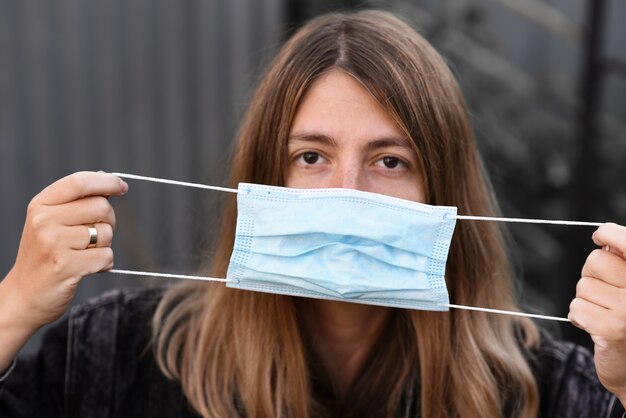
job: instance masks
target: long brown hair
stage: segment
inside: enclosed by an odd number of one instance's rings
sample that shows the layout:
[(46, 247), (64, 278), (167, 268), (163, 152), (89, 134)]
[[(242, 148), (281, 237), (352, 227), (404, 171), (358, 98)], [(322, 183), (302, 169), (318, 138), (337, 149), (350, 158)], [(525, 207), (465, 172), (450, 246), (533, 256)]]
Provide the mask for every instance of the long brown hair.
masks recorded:
[[(232, 187), (241, 181), (282, 186), (288, 134), (298, 105), (312, 83), (330, 69), (344, 71), (359, 80), (412, 141), (426, 181), (427, 204), (457, 206), (460, 214), (497, 215), (497, 209), (474, 144), (466, 107), (456, 81), (438, 53), (406, 23), (384, 11), (367, 11), (358, 13), (325, 15), (308, 23), (289, 40), (274, 59), (253, 96), (239, 132), (230, 179)], [(309, 350), (293, 297), (226, 289), (221, 285), (189, 283), (172, 288), (164, 297), (154, 317), (155, 352), (159, 365), (167, 377), (179, 380), (189, 402), (203, 417), (316, 417), (331, 413), (314, 395)], [(529, 320), (464, 311), (437, 312), (398, 310), (392, 316), (391, 334), (374, 349), (375, 366), (364, 370), (349, 396), (356, 416), (359, 406), (379, 402), (387, 416), (394, 416), (408, 389), (417, 383), (420, 414), (424, 417), (500, 417), (505, 407), (518, 417), (536, 416), (538, 408), (538, 388), (523, 352), (538, 341), (538, 331)], [(446, 280), (452, 303), (515, 310), (510, 271), (501, 231), (493, 223), (464, 221), (457, 224), (448, 258)], [(232, 249), (237, 207), (233, 198), (226, 203), (209, 274), (224, 277)]]

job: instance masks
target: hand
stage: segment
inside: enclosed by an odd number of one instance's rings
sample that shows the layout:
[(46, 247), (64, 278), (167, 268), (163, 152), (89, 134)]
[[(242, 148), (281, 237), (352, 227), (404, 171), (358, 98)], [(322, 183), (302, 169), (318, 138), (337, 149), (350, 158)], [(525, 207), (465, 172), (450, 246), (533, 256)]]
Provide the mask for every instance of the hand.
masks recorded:
[[(113, 253), (110, 247), (115, 225), (115, 214), (106, 197), (125, 194), (128, 189), (127, 184), (117, 177), (107, 173), (79, 172), (66, 177), (49, 186), (33, 199), (30, 203), (15, 265), (2, 282), (2, 296), (13, 305), (13, 313), (17, 315), (21, 324), (35, 329), (59, 318), (66, 310), (81, 279), (86, 275), (113, 268)], [(98, 231), (98, 239), (96, 248), (87, 248), (90, 236), (88, 227), (92, 223)]]
[(576, 298), (572, 301), (568, 318), (577, 326), (590, 334), (595, 345), (594, 356), (597, 373), (602, 384), (626, 405), (626, 227), (613, 224), (604, 224), (593, 235), (593, 242), (604, 249), (593, 250), (582, 269), (582, 277), (576, 286)]

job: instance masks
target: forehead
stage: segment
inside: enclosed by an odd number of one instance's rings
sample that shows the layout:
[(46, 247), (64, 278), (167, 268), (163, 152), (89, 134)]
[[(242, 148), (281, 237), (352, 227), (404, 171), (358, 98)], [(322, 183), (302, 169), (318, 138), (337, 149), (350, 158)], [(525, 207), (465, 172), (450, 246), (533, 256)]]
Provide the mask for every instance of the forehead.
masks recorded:
[(335, 138), (353, 138), (406, 137), (388, 112), (377, 102), (366, 88), (352, 76), (340, 70), (331, 70), (318, 78), (311, 86), (299, 104), (291, 129), (291, 135), (295, 135), (310, 132), (317, 132)]

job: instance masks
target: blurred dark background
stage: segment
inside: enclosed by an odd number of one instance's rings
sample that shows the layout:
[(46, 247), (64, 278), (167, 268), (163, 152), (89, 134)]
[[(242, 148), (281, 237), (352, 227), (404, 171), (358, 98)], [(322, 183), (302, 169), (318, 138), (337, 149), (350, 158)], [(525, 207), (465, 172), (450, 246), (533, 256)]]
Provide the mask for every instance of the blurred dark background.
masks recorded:
[[(626, 3), (619, 0), (450, 0), (444, 1), (232, 0), (0, 0), (0, 277), (12, 268), (29, 199), (51, 182), (76, 170), (118, 171), (210, 184), (224, 184), (233, 135), (258, 77), (279, 46), (301, 23), (320, 13), (376, 7), (391, 10), (411, 22), (446, 58), (459, 80), (470, 107), (477, 139), (505, 216), (626, 223), (626, 31)], [(199, 192), (185, 188), (130, 181), (131, 193), (114, 201), (119, 223), (115, 243), (116, 267), (139, 270), (191, 273), (209, 256), (208, 247), (221, 197), (219, 192)], [(520, 294), (527, 310), (565, 317), (585, 256), (593, 247), (590, 237), (594, 228), (533, 225), (509, 226)], [(155, 285), (160, 280), (118, 276), (106, 273), (84, 279), (75, 303), (114, 287)], [(544, 324), (568, 339), (590, 346), (590, 338), (570, 325)]]

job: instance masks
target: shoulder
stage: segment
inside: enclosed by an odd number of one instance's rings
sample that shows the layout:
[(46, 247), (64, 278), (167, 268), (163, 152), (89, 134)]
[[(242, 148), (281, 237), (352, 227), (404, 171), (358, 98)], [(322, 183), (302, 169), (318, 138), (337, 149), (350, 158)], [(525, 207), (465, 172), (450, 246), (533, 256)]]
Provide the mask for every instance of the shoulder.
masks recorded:
[[(66, 395), (70, 405), (78, 409), (82, 407), (90, 408), (94, 405), (107, 405), (116, 409), (120, 397), (127, 398), (138, 390), (146, 394), (151, 387), (143, 387), (145, 381), (154, 382), (161, 379), (152, 355), (151, 344), (151, 321), (155, 310), (166, 288), (159, 287), (148, 289), (119, 289), (105, 293), (71, 309), (67, 325), (67, 360), (65, 376)], [(85, 399), (91, 400), (85, 404)], [(111, 391), (104, 388), (116, 389)]]
[(619, 407), (619, 403), (615, 397), (602, 386), (596, 374), (593, 356), (587, 349), (570, 342), (558, 341), (544, 332), (541, 336), (541, 343), (537, 348), (531, 351), (530, 362), (535, 374), (539, 386), (542, 417), (613, 417)]
[(598, 382), (592, 355), (587, 349), (570, 342), (556, 340), (546, 333), (544, 331), (541, 335), (541, 341), (539, 346), (533, 352), (533, 358), (535, 363), (543, 368), (545, 372), (549, 372), (546, 377), (558, 380), (564, 377), (574, 377), (580, 380), (588, 382), (594, 385)]
[(112, 290), (101, 295), (71, 309), (68, 318), (67, 330), (68, 350), (68, 359), (81, 360), (81, 353), (91, 353), (85, 358), (91, 361), (98, 361), (103, 358), (93, 354), (106, 354), (110, 352), (128, 351), (148, 344), (151, 336), (151, 320), (154, 312), (165, 290), (162, 286), (157, 288), (128, 288)]
[(178, 386), (167, 381), (156, 364), (151, 347), (152, 333), (151, 320), (166, 288), (160, 287), (151, 289), (124, 289), (111, 291), (72, 308), (67, 316), (46, 331), (42, 344), (37, 353), (19, 358), (13, 372), (0, 387), (0, 408), (3, 416), (88, 416), (93, 418), (148, 416), (183, 416), (184, 402)]
[(105, 347), (112, 349), (122, 345), (145, 342), (150, 338), (151, 331), (150, 324), (152, 316), (162, 296), (164, 289), (160, 287), (151, 289), (135, 288), (117, 289), (103, 294), (71, 309), (68, 318), (68, 350), (76, 352), (94, 349), (101, 349)]
[(156, 287), (154, 288), (128, 288), (111, 290), (80, 305), (73, 307), (70, 312), (70, 318), (75, 319), (85, 319), (97, 316), (101, 312), (118, 312), (136, 316), (150, 315), (156, 307), (166, 289), (165, 287)]

